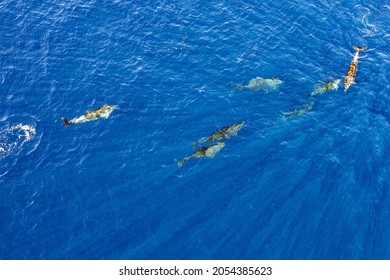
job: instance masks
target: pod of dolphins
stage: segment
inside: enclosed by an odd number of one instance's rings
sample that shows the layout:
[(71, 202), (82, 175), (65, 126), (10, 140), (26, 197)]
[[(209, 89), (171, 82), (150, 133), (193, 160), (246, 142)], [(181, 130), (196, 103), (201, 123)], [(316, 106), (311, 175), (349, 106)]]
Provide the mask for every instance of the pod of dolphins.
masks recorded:
[[(229, 139), (232, 137), (237, 135), (246, 122), (241, 122), (232, 124), (221, 128), (210, 135), (202, 138), (198, 141), (192, 143), (193, 149), (194, 150), (193, 154), (180, 160), (176, 160), (178, 167), (182, 167), (184, 163), (192, 159), (201, 157), (212, 158), (227, 145), (221, 140)], [(275, 90), (284, 82), (278, 78), (266, 78), (256, 77), (252, 79), (245, 85), (240, 84), (232, 85), (232, 89), (239, 91), (250, 90), (257, 92), (263, 89), (266, 90)], [(77, 124), (97, 120), (102, 118), (107, 119), (114, 110), (117, 109), (116, 105), (106, 105), (94, 110), (85, 112), (83, 115), (69, 120), (63, 117), (61, 119), (67, 127), (72, 124)], [(357, 71), (359, 52), (368, 49), (365, 47), (352, 46), (356, 52), (352, 61), (347, 71), (344, 81), (344, 89), (345, 93), (349, 89), (351, 85), (355, 84), (355, 79)], [(316, 85), (315, 90), (307, 95), (307, 99), (322, 94), (327, 91), (338, 90), (341, 79), (336, 79), (327, 82), (322, 85)], [(282, 119), (285, 120), (300, 116), (313, 109), (313, 103), (310, 103), (301, 107), (282, 113)], [(208, 146), (204, 144), (209, 143)]]

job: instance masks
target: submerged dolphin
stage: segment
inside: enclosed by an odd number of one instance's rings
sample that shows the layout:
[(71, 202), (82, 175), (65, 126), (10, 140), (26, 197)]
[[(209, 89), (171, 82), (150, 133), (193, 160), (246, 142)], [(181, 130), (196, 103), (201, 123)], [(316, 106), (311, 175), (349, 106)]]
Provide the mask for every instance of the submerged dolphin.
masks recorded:
[(355, 81), (354, 80), (356, 75), (358, 62), (358, 56), (360, 51), (368, 49), (366, 48), (368, 47), (363, 47), (353, 46), (353, 47), (356, 51), (356, 52), (352, 61), (348, 69), (344, 82), (344, 91), (347, 91), (350, 86), (354, 84), (355, 84)]
[(75, 118), (71, 120), (67, 120), (66, 118), (62, 117), (61, 118), (67, 128), (70, 124), (76, 124), (85, 122), (92, 121), (102, 118), (107, 119), (112, 112), (113, 110), (117, 108), (115, 105), (107, 105), (107, 104), (95, 110), (85, 112), (82, 116)]
[(312, 97), (316, 95), (318, 95), (330, 90), (337, 90), (341, 81), (340, 79), (336, 79), (336, 80), (326, 82), (324, 85), (316, 85), (315, 90), (309, 94), (308, 94), (307, 98)]
[(283, 119), (286, 120), (290, 119), (294, 117), (300, 116), (307, 112), (312, 110), (313, 108), (313, 103), (309, 104), (308, 104), (303, 107), (297, 108), (291, 111), (281, 113), (283, 114)]
[(214, 132), (209, 136), (208, 137), (204, 137), (197, 142), (193, 142), (193, 146), (195, 147), (199, 144), (207, 142), (207, 141), (212, 142), (217, 141), (221, 139), (229, 139), (233, 136), (236, 136), (238, 132), (243, 126), (246, 123), (243, 121), (239, 123), (235, 123), (231, 125), (226, 126)]
[(248, 84), (246, 85), (238, 84), (235, 86), (233, 88), (239, 91), (246, 90), (252, 90), (256, 92), (264, 88), (268, 88), (273, 90), (277, 89), (279, 85), (280, 85), (284, 82), (278, 78), (267, 78), (265, 79), (260, 77), (256, 77), (256, 78), (250, 80)]
[(206, 147), (202, 147), (198, 150), (195, 149), (193, 155), (186, 157), (181, 160), (176, 160), (178, 167), (180, 167), (186, 162), (191, 159), (196, 158), (202, 157), (213, 158), (225, 145), (225, 143), (223, 142), (218, 142), (216, 143)]

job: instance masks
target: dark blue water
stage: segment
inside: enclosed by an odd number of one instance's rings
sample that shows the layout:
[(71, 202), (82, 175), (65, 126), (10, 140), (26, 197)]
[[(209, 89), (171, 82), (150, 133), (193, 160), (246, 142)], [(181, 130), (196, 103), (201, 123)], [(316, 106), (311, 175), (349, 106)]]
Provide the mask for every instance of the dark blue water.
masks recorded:
[[(0, 1), (0, 85), (0, 259), (390, 259), (390, 196), (389, 192), (390, 120), (389, 104), (390, 50), (390, 4), (386, 1), (322, 0), (264, 1), (7, 1)], [(224, 126), (245, 120), (245, 125), (214, 158), (199, 158), (188, 161), (179, 169), (175, 161), (192, 154), (192, 143)], [(316, 84), (337, 78), (343, 79), (354, 54), (353, 45), (368, 46), (360, 55), (356, 83), (345, 93), (343, 87), (306, 100)], [(108, 119), (65, 127), (60, 117), (73, 118), (105, 104), (114, 104), (118, 106)], [(230, 84), (245, 83), (256, 76), (266, 78), (277, 77), (285, 82), (276, 90), (234, 92)], [(309, 101), (314, 103), (312, 111), (284, 121), (281, 113), (304, 106)]]

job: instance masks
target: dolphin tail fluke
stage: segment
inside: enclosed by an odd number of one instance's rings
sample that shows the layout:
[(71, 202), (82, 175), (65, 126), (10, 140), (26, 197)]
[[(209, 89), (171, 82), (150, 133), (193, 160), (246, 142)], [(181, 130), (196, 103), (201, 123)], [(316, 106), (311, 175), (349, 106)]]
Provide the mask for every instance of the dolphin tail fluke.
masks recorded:
[(64, 123), (67, 128), (70, 124), (70, 121), (63, 117), (61, 117), (61, 119)]
[(318, 94), (319, 87), (320, 86), (316, 85), (315, 90), (308, 94), (306, 98), (310, 98), (313, 97)]
[(176, 160), (175, 158), (176, 163), (177, 163), (179, 168), (181, 168), (183, 165), (185, 161), (184, 159), (182, 160)]
[(241, 84), (237, 84), (231, 83), (231, 86), (232, 90), (242, 91), (246, 89), (246, 88), (245, 86)]
[(183, 166), (184, 163), (193, 158), (197, 156), (193, 155), (192, 155), (187, 157), (186, 157), (180, 160), (176, 160), (175, 158), (175, 160), (178, 165), (179, 168)]
[(361, 47), (357, 46), (353, 46), (353, 48), (357, 51), (362, 51), (367, 49), (367, 47), (365, 46)]

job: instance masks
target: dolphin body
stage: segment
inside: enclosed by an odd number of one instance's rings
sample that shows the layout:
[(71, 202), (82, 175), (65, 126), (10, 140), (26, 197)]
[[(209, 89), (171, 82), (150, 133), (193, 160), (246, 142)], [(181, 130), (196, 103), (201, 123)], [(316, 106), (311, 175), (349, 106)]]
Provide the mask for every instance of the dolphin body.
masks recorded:
[(115, 105), (107, 105), (107, 104), (95, 110), (85, 112), (82, 116), (69, 120), (63, 117), (61, 117), (61, 119), (64, 123), (67, 128), (70, 124), (75, 124), (82, 123), (90, 121), (94, 121), (101, 118), (107, 119), (113, 111), (113, 110), (117, 108)]
[(324, 85), (317, 85), (314, 91), (309, 94), (308, 94), (307, 98), (314, 97), (312, 96), (318, 95), (330, 90), (337, 90), (341, 81), (340, 79), (336, 79), (336, 80), (326, 82)]
[(205, 157), (209, 158), (213, 158), (225, 145), (225, 143), (223, 142), (218, 142), (216, 143), (211, 145), (206, 147), (207, 146), (202, 147), (198, 150), (194, 149), (194, 154), (190, 156), (186, 157), (181, 160), (176, 160), (178, 167), (182, 167), (183, 164), (188, 161), (194, 158)]
[(248, 84), (246, 85), (238, 84), (233, 88), (239, 91), (247, 90), (251, 90), (255, 92), (257, 92), (264, 88), (268, 88), (274, 90), (278, 88), (283, 82), (283, 81), (278, 78), (267, 78), (265, 79), (260, 77), (256, 77), (256, 78), (250, 80)]
[(233, 136), (236, 136), (238, 132), (243, 126), (246, 123), (243, 121), (241, 122), (232, 124), (224, 127), (214, 132), (209, 136), (208, 137), (204, 137), (197, 142), (193, 142), (193, 146), (196, 148), (197, 145), (200, 144), (207, 142), (212, 142), (217, 141), (221, 139), (229, 139)]
[(356, 51), (356, 52), (352, 61), (348, 69), (344, 82), (344, 91), (346, 92), (351, 85), (355, 84), (355, 78), (357, 70), (358, 60), (359, 52), (367, 49), (367, 47), (363, 47), (353, 46), (353, 47)]
[(297, 108), (291, 111), (281, 113), (284, 115), (282, 116), (284, 120), (287, 120), (295, 117), (300, 116), (307, 112), (312, 110), (313, 108), (313, 104), (308, 104), (303, 107)]

